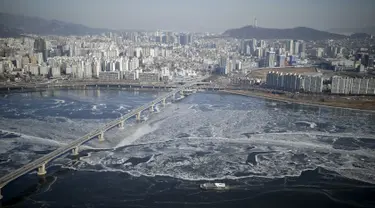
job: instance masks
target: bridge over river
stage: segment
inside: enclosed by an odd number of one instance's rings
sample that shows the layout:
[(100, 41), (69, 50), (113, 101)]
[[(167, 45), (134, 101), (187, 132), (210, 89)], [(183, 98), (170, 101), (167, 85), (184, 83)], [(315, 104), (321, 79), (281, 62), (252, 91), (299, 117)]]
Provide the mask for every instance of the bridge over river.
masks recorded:
[(71, 151), (73, 155), (78, 155), (79, 151), (79, 147), (86, 142), (97, 137), (100, 141), (104, 141), (104, 133), (110, 129), (115, 127), (124, 128), (124, 122), (135, 115), (137, 121), (140, 121), (142, 111), (150, 109), (151, 113), (153, 111), (156, 104), (160, 103), (165, 107), (166, 99), (170, 98), (174, 98), (177, 93), (183, 94), (187, 89), (191, 88), (195, 85), (203, 83), (199, 81), (206, 79), (203, 78), (197, 82), (191, 82), (177, 88), (170, 92), (156, 99), (133, 110), (129, 113), (121, 117), (106, 124), (102, 127), (95, 130), (81, 137), (67, 145), (57, 149), (50, 153), (41, 157), (6, 175), (0, 178), (0, 198), (2, 200), (1, 189), (9, 183), (26, 174), (32, 171), (37, 170), (38, 175), (42, 176), (46, 174), (46, 166), (49, 162), (70, 151)]
[[(79, 89), (84, 89), (89, 87), (100, 88), (128, 88), (163, 89), (175, 89), (184, 85), (180, 84), (172, 83), (167, 84), (161, 83), (129, 83), (121, 81), (98, 80), (96, 81), (88, 80), (86, 81), (67, 81), (48, 83), (0, 83), (0, 91), (7, 92), (18, 92), (33, 91), (49, 89), (57, 89), (61, 88), (74, 89), (74, 88)], [(194, 88), (203, 88), (207, 90), (215, 90), (224, 89), (224, 87), (217, 85), (213, 83), (203, 82), (197, 82)]]

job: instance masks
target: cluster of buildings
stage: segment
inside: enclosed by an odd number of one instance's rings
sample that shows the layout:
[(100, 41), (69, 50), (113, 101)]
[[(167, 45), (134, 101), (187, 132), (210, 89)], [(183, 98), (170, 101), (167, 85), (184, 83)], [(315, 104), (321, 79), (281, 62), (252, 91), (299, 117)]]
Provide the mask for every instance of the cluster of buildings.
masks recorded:
[(254, 38), (253, 39), (243, 40), (241, 42), (240, 52), (245, 55), (254, 55), (258, 57), (266, 56), (265, 55), (269, 50), (270, 52), (270, 47), (278, 48), (276, 52), (279, 54), (291, 55), (295, 55), (301, 57), (305, 57), (306, 55), (305, 50), (306, 52), (306, 44), (304, 41), (300, 40), (274, 41), (276, 42), (269, 43), (268, 41), (268, 43), (264, 40), (258, 40)]
[(281, 68), (293, 66), (304, 66), (309, 64), (307, 59), (306, 48), (307, 42), (300, 40), (258, 40), (254, 38), (250, 39), (240, 40), (236, 42), (236, 47), (232, 47), (231, 50), (224, 54), (222, 54), (219, 62), (216, 68), (219, 74), (228, 74), (235, 70), (247, 73), (246, 72), (254, 68)]
[(161, 33), (163, 32), (157, 32), (155, 36), (155, 41), (156, 43), (171, 44), (179, 44), (185, 46), (183, 45), (188, 45), (192, 43), (194, 38), (193, 34), (189, 33), (184, 33), (176, 34), (172, 32), (167, 32)]
[[(372, 40), (351, 40), (353, 39), (312, 41), (300, 40), (271, 40), (220, 38), (216, 34), (204, 33), (186, 33), (163, 31), (151, 32), (121, 32), (87, 36), (42, 36), (29, 35), (22, 38), (12, 38), (0, 39), (0, 74), (6, 78), (22, 75), (26, 76), (44, 78), (90, 79), (111, 80), (122, 80), (140, 82), (164, 82), (182, 79), (208, 73), (217, 73), (230, 76), (222, 77), (239, 77), (247, 79), (234, 79), (239, 84), (248, 82), (259, 84), (259, 78), (264, 82), (264, 77), (251, 77), (252, 71), (261, 68), (267, 68), (271, 71), (279, 71), (283, 68), (313, 67), (330, 69), (334, 71), (355, 70), (359, 73), (369, 73), (374, 70), (375, 50), (370, 44)], [(327, 88), (323, 84), (323, 77), (320, 73), (304, 74), (269, 72), (266, 78), (266, 85), (271, 88), (289, 91), (301, 91), (318, 93)], [(331, 88), (333, 93), (354, 94), (371, 94), (372, 80), (361, 80), (345, 81), (352, 78), (332, 78)], [(255, 28), (257, 23), (254, 19)]]
[(271, 73), (271, 71), (267, 74), (266, 79), (266, 83), (267, 87), (280, 90), (294, 92), (298, 92), (302, 91), (304, 92), (321, 93), (323, 90), (323, 81), (322, 74), (318, 73), (302, 75), (294, 73), (281, 73), (273, 71)]
[(361, 78), (353, 78), (334, 76), (332, 79), (331, 89), (331, 93), (336, 94), (343, 94), (362, 95), (374, 95), (375, 93), (375, 79)]
[[(324, 86), (324, 79), (321, 73), (307, 74), (285, 73), (275, 72), (273, 71), (268, 73), (266, 79), (266, 83), (267, 87), (274, 89), (292, 92), (306, 92), (319, 93), (323, 92)], [(333, 76), (330, 80), (328, 80), (332, 84), (327, 84), (327, 88), (330, 85), (330, 89), (332, 94), (360, 95), (375, 95), (375, 79), (369, 78), (353, 78), (337, 76)]]
[[(352, 39), (338, 40), (306, 41), (300, 40), (258, 40), (254, 38), (250, 39), (243, 39), (236, 42), (236, 47), (232, 47), (223, 54), (221, 54), (227, 61), (232, 63), (225, 65), (218, 63), (217, 72), (221, 74), (228, 74), (237, 67), (232, 67), (240, 60), (243, 66), (239, 71), (244, 71), (244, 68), (274, 68), (295, 67), (316, 66), (320, 68), (329, 69), (335, 71), (343, 71), (370, 72), (375, 70), (375, 52), (373, 47), (371, 47), (371, 43), (375, 43), (375, 39), (367, 40), (365, 43), (361, 40)], [(250, 67), (243, 67), (246, 65)]]
[(177, 34), (166, 32), (156, 32), (156, 34), (143, 34), (133, 33), (120, 35), (112, 33), (95, 36), (74, 37), (47, 36), (45, 37), (34, 36), (19, 38), (12, 38), (0, 39), (0, 74), (13, 75), (25, 75), (41, 77), (56, 78), (63, 77), (71, 79), (93, 79), (116, 80), (120, 79), (144, 82), (163, 82), (171, 80), (175, 77), (187, 77), (196, 76), (203, 67), (201, 59), (189, 59), (193, 55), (189, 47), (193, 42), (193, 34)]

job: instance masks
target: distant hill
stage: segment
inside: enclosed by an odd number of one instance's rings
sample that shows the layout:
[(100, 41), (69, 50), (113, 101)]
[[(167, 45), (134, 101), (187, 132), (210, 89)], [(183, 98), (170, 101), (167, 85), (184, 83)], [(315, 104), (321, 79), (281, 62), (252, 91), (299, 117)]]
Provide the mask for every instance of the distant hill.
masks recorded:
[(14, 28), (10, 28), (2, 24), (0, 24), (0, 37), (6, 38), (11, 37), (19, 37), (22, 33), (23, 32), (19, 30)]
[(331, 32), (343, 34), (362, 33), (365, 33), (375, 35), (375, 26), (369, 26), (371, 27), (355, 28), (333, 28), (326, 31)]
[(353, 33), (355, 34), (351, 34), (349, 37), (352, 39), (368, 39), (372, 37), (372, 35), (365, 33)]
[(64, 36), (69, 35), (82, 35), (97, 34), (105, 32), (112, 31), (107, 29), (97, 29), (88, 27), (83, 25), (77, 24), (68, 23), (56, 20), (46, 20), (41, 18), (16, 15), (4, 13), (0, 13), (0, 37), (5, 37), (16, 36), (22, 33), (34, 34), (43, 35), (60, 35)]
[(263, 28), (258, 27), (256, 28), (252, 26), (246, 26), (241, 28), (235, 29), (231, 29), (224, 32), (223, 35), (225, 35), (237, 38), (246, 38), (269, 39), (289, 39), (312, 40), (335, 39), (341, 39), (346, 37), (345, 35), (341, 35), (313, 29), (305, 27), (299, 27), (287, 29)]

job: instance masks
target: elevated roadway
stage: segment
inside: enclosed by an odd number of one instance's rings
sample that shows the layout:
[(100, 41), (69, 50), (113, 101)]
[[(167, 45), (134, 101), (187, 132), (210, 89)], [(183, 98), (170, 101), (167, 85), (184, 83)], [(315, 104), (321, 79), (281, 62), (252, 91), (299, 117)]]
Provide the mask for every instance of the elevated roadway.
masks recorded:
[[(32, 91), (36, 90), (52, 88), (84, 88), (88, 87), (105, 88), (111, 87), (112, 88), (142, 88), (165, 89), (176, 89), (184, 85), (173, 83), (169, 84), (159, 83), (130, 83), (118, 81), (78, 81), (76, 82), (65, 82), (43, 83), (22, 83), (0, 84), (0, 91), (21, 91), (32, 90)], [(198, 85), (203, 85), (207, 88), (218, 88), (213, 86), (213, 84), (205, 82), (196, 82), (197, 87), (201, 87)]]
[(1, 189), (9, 183), (26, 174), (32, 171), (37, 170), (38, 175), (46, 175), (46, 165), (51, 161), (72, 150), (72, 155), (78, 155), (79, 151), (79, 147), (83, 144), (94, 138), (98, 138), (100, 141), (104, 141), (104, 133), (109, 130), (115, 127), (123, 128), (125, 121), (135, 116), (136, 120), (140, 121), (142, 111), (148, 110), (153, 111), (156, 104), (161, 103), (165, 106), (166, 99), (173, 97), (174, 98), (177, 93), (183, 94), (183, 91), (196, 85), (203, 82), (191, 82), (179, 87), (168, 93), (160, 97), (133, 110), (127, 114), (106, 124), (103, 126), (81, 137), (65, 146), (59, 148), (46, 155), (43, 156), (4, 176), (0, 178), (0, 199), (2, 198)]

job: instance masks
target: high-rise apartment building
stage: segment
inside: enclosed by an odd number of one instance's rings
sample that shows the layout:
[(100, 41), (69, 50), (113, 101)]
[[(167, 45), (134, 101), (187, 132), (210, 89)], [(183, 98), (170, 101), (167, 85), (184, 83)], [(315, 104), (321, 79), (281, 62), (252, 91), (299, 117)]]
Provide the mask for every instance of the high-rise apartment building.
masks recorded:
[(267, 67), (275, 67), (276, 56), (274, 51), (269, 51), (268, 53), (267, 51), (266, 60)]

